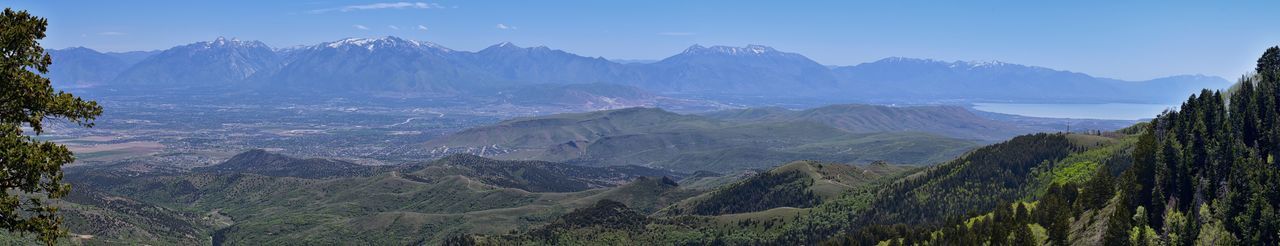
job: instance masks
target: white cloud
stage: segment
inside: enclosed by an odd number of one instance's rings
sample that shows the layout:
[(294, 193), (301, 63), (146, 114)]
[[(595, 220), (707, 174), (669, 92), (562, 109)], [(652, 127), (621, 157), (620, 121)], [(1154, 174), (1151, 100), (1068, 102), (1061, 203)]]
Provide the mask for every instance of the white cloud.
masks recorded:
[(103, 36), (119, 36), (126, 35), (126, 33), (113, 31), (108, 31), (106, 32), (102, 32), (98, 33), (98, 35)]
[(369, 30), (369, 28), (363, 25), (355, 24), (357, 25), (353, 25), (354, 28), (362, 30)]
[(429, 29), (425, 26), (423, 25), (417, 25), (416, 29), (419, 30), (423, 31), (427, 31)]
[(505, 24), (500, 23), (496, 25), (496, 28), (504, 30), (514, 30), (518, 29), (518, 28), (514, 26), (510, 26)]
[(376, 3), (360, 5), (352, 5), (335, 8), (319, 9), (308, 11), (308, 13), (317, 14), (332, 12), (347, 12), (363, 10), (395, 9), (422, 9), (443, 8), (447, 8), (436, 3), (414, 2), (389, 2), (385, 3)]
[(659, 34), (657, 35), (670, 36), (689, 36), (696, 35), (696, 33), (690, 32), (661, 32), (656, 34)]
[(395, 30), (400, 30), (400, 28), (394, 25), (388, 25), (388, 28)]

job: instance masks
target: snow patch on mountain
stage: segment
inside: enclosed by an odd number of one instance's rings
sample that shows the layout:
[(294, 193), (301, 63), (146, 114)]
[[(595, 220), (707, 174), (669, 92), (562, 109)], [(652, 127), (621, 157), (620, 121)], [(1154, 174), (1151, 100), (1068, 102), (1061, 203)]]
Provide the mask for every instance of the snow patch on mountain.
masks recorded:
[(402, 39), (398, 37), (389, 36), (378, 38), (347, 38), (332, 42), (320, 44), (314, 47), (340, 48), (349, 47), (360, 47), (371, 51), (380, 48), (427, 48), (434, 49), (446, 52), (452, 52), (453, 50), (443, 46), (434, 43), (422, 41)]

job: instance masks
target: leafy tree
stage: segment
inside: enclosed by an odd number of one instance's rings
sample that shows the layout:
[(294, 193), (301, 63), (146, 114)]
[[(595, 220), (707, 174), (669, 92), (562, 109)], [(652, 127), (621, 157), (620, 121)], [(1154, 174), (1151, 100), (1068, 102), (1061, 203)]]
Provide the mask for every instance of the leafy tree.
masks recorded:
[(1234, 235), (1226, 230), (1222, 224), (1222, 223), (1212, 218), (1217, 218), (1213, 214), (1208, 205), (1201, 205), (1199, 209), (1200, 218), (1207, 218), (1204, 225), (1200, 230), (1195, 245), (1236, 245), (1237, 241)]
[(1194, 238), (1188, 234), (1190, 234), (1189, 223), (1187, 217), (1183, 214), (1175, 210), (1169, 210), (1165, 216), (1164, 230), (1166, 234), (1166, 245), (1187, 245), (1187, 238)]
[(1138, 206), (1135, 210), (1133, 218), (1134, 227), (1130, 231), (1130, 244), (1143, 246), (1154, 245), (1158, 245), (1159, 237), (1151, 226), (1144, 225), (1148, 221), (1146, 208), (1142, 206)]
[(35, 233), (39, 239), (47, 244), (52, 244), (66, 232), (61, 227), (62, 218), (56, 214), (57, 208), (49, 203), (48, 199), (57, 199), (67, 194), (71, 187), (61, 181), (63, 176), (61, 166), (75, 160), (72, 153), (64, 146), (48, 141), (42, 141), (24, 133), (28, 131), (37, 135), (43, 133), (45, 119), (60, 119), (86, 127), (92, 127), (92, 119), (101, 114), (101, 108), (94, 101), (85, 101), (70, 94), (53, 90), (49, 80), (41, 75), (47, 72), (52, 60), (37, 41), (45, 37), (47, 20), (30, 14), (25, 11), (16, 11), (6, 8), (0, 16), (0, 74), (0, 189), (6, 190), (0, 197), (0, 228), (19, 233)]

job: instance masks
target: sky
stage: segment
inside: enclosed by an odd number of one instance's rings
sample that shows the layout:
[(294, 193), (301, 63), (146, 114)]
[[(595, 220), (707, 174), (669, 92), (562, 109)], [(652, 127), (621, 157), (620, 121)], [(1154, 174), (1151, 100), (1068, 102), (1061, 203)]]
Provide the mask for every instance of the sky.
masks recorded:
[(595, 58), (657, 60), (675, 54), (694, 44), (742, 46), (754, 43), (804, 55), (825, 65), (854, 65), (889, 57), (903, 57), (974, 61), (1000, 61), (1053, 68), (1127, 80), (1143, 80), (1179, 74), (1206, 74), (1234, 80), (1251, 69), (1264, 48), (1280, 44), (1280, 1), (744, 1), (403, 1), (69, 1), (0, 0), (3, 6), (26, 10), (49, 19), (48, 37), (41, 43), (49, 48), (86, 47), (102, 51), (157, 50), (221, 37), (262, 41), (274, 47), (308, 45), (350, 37), (394, 36), (436, 43), (457, 50), (477, 50), (504, 41), (523, 46), (545, 46)]

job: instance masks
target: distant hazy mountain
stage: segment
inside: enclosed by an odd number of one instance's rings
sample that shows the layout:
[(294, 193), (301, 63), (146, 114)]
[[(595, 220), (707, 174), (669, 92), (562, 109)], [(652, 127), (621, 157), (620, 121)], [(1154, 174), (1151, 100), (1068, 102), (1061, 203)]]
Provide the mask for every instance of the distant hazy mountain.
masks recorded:
[(282, 50), (287, 58), (281, 68), (272, 74), (258, 78), (263, 83), (273, 84), (292, 89), (328, 91), (351, 91), (434, 95), (463, 93), (471, 91), (488, 91), (515, 86), (538, 84), (576, 84), (613, 82), (626, 77), (638, 77), (635, 72), (622, 65), (599, 58), (590, 58), (544, 47), (522, 48), (509, 43), (497, 44), (477, 52), (455, 51), (433, 43), (407, 40), (395, 37), (384, 37), (372, 39), (353, 38), (302, 48)]
[(477, 68), (495, 75), (505, 82), (515, 84), (542, 84), (613, 83), (636, 80), (639, 76), (638, 72), (618, 63), (612, 62), (603, 58), (593, 58), (585, 57), (559, 50), (554, 50), (543, 46), (526, 48), (522, 48), (510, 43), (504, 42), (484, 49), (474, 53), (462, 53), (471, 58), (470, 62)]
[(637, 83), (642, 87), (662, 91), (687, 93), (692, 92), (723, 94), (780, 94), (789, 95), (811, 93), (836, 88), (838, 84), (836, 79), (828, 68), (798, 54), (778, 51), (770, 47), (758, 45), (749, 45), (744, 47), (713, 46), (709, 47), (694, 45), (683, 52), (655, 63), (640, 65), (646, 76), (645, 81)]
[(120, 85), (144, 85), (160, 87), (197, 87), (220, 86), (242, 82), (251, 75), (268, 70), (278, 63), (278, 57), (274, 51), (262, 42), (250, 41), (228, 40), (223, 37), (213, 41), (200, 42), (172, 48), (146, 58), (121, 73), (112, 83)]
[(1170, 102), (1203, 88), (1224, 88), (1228, 83), (1224, 79), (1209, 76), (1185, 75), (1142, 81), (1127, 81), (1095, 77), (1081, 73), (999, 62), (946, 62), (926, 59), (892, 58), (851, 66), (825, 66), (798, 54), (785, 52), (759, 45), (740, 47), (694, 45), (683, 52), (656, 62), (622, 63), (601, 58), (586, 57), (541, 46), (526, 48), (507, 43), (497, 44), (476, 52), (452, 50), (436, 44), (393, 37), (352, 38), (306, 46), (273, 49), (260, 42), (219, 39), (180, 46), (159, 52), (100, 53), (85, 49), (68, 49), (53, 52), (56, 60), (51, 76), (68, 84), (88, 84), (145, 85), (149, 88), (200, 88), (214, 86), (271, 91), (285, 90), (323, 93), (416, 96), (452, 96), (499, 91), (530, 86), (588, 84), (616, 84), (632, 86), (657, 94), (750, 96), (755, 97), (821, 97), (831, 101), (854, 101), (957, 102)]
[(849, 92), (859, 96), (894, 96), (915, 99), (961, 99), (969, 101), (1049, 101), (1082, 102), (1114, 101), (1128, 102), (1174, 101), (1179, 98), (1168, 98), (1168, 95), (1188, 94), (1201, 88), (1223, 88), (1230, 83), (1218, 77), (1198, 76), (1178, 76), (1146, 81), (1135, 82), (1095, 77), (1081, 73), (999, 62), (948, 62), (924, 59), (900, 58), (894, 57), (854, 66), (838, 67), (833, 70), (848, 88), (855, 88)]
[(128, 68), (131, 64), (117, 57), (82, 47), (64, 49), (48, 51), (53, 61), (49, 68), (49, 78), (55, 86), (80, 87), (87, 87), (102, 84), (114, 78), (121, 72)]
[(432, 43), (408, 40), (394, 37), (377, 38), (350, 38), (287, 51), (287, 58), (278, 70), (255, 77), (255, 82), (269, 87), (308, 91), (338, 93), (360, 92), (369, 93), (424, 94), (455, 94), (469, 87), (478, 87), (482, 81), (493, 81), (492, 76), (477, 72), (452, 50)]
[(112, 56), (124, 62), (128, 65), (131, 66), (140, 62), (153, 55), (161, 53), (163, 51), (152, 50), (154, 51), (139, 51), (117, 52), (109, 52), (103, 53)]
[(644, 59), (609, 59), (610, 61), (622, 64), (646, 64), (658, 62), (660, 60)]

